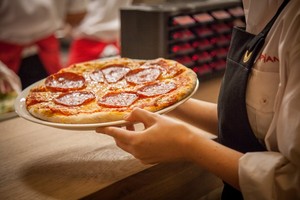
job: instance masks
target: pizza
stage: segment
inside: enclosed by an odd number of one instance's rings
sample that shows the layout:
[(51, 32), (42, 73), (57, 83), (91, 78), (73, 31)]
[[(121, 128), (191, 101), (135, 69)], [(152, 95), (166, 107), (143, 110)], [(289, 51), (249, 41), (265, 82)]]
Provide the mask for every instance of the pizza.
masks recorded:
[(27, 94), (25, 103), (27, 111), (36, 118), (51, 122), (70, 124), (82, 124), (111, 122), (121, 120), (136, 107), (138, 107), (152, 112), (156, 112), (172, 105), (184, 99), (194, 91), (197, 81), (197, 76), (192, 70), (173, 60), (161, 58), (150, 60), (140, 60), (125, 58), (115, 58), (103, 60), (91, 61), (72, 65), (57, 72), (40, 81), (32, 86)]

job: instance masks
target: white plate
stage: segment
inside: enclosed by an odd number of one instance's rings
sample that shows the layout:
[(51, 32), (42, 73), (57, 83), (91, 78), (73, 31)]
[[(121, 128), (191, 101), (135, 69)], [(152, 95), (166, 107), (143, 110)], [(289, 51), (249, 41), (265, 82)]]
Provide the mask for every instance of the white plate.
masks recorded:
[[(124, 120), (100, 123), (82, 124), (69, 124), (50, 122), (39, 119), (33, 116), (27, 111), (25, 103), (26, 99), (27, 96), (31, 88), (34, 87), (39, 84), (45, 80), (42, 80), (28, 87), (19, 94), (15, 102), (15, 110), (18, 115), (23, 118), (32, 122), (44, 125), (63, 129), (80, 130), (96, 130), (94, 129), (98, 127), (113, 126), (121, 126), (129, 123)], [(162, 114), (167, 113), (183, 103), (193, 96), (196, 91), (197, 91), (199, 83), (197, 79), (196, 85), (192, 93), (188, 96), (182, 100), (164, 109), (158, 111), (155, 113)]]

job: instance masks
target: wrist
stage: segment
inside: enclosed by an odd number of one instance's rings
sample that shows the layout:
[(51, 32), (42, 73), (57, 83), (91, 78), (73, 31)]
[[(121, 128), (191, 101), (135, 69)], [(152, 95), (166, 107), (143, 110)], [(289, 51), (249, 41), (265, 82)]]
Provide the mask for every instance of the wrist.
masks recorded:
[(200, 129), (191, 126), (186, 128), (187, 130), (184, 138), (182, 142), (183, 149), (186, 160), (197, 163), (200, 160), (204, 159), (207, 153), (206, 151), (211, 151), (207, 149), (213, 148), (210, 146), (216, 143), (212, 139), (216, 137)]
[(195, 141), (200, 139), (198, 139), (199, 136), (192, 128), (185, 126), (184, 133), (180, 139), (180, 144), (182, 151), (183, 156), (185, 160), (189, 161), (193, 161), (195, 159), (193, 158)]

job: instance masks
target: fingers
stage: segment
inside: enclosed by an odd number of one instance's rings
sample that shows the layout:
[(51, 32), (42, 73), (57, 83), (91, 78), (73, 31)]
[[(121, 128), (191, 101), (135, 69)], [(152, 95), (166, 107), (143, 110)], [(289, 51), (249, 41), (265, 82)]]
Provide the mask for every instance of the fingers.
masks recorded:
[(156, 121), (155, 114), (140, 108), (134, 108), (134, 110), (124, 119), (131, 122), (141, 122), (147, 127), (151, 126)]
[(132, 134), (134, 134), (135, 133), (121, 128), (113, 127), (98, 127), (100, 128), (96, 128), (96, 132), (105, 134), (110, 136), (114, 138), (115, 138), (116, 141), (119, 141), (123, 143), (130, 143), (131, 137), (132, 139)]
[(132, 123), (128, 124), (127, 123), (126, 128), (127, 130), (134, 131), (135, 129), (134, 124), (130, 124)]
[(105, 134), (113, 137), (117, 146), (127, 152), (131, 154), (133, 154), (133, 149), (132, 145), (134, 138), (133, 138), (135, 134), (133, 131), (129, 131), (121, 128), (113, 127), (107, 127), (103, 128), (96, 128), (96, 132)]

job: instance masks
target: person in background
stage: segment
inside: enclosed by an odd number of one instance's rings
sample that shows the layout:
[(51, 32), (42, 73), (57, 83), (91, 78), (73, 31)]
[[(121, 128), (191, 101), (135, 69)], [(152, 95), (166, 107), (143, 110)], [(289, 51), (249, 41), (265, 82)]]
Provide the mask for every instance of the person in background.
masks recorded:
[(21, 91), (21, 82), (18, 76), (3, 63), (0, 60), (0, 116), (3, 114), (13, 112), (14, 110), (14, 105), (15, 99), (17, 96)]
[[(262, 200), (281, 199), (300, 199), (300, 78), (300, 0), (257, 1), (253, 0), (243, 0), (246, 20), (246, 28), (233, 28), (231, 45), (227, 57), (227, 65), (220, 90), (218, 104), (210, 103), (199, 100), (191, 99), (178, 107), (167, 117), (136, 108), (124, 119), (132, 123), (142, 122), (145, 126), (145, 130), (134, 130), (131, 124), (127, 129), (113, 127), (98, 127), (96, 131), (114, 137), (117, 145), (145, 163), (149, 164), (185, 160), (193, 162), (224, 180), (222, 199), (258, 199)], [(203, 137), (203, 129), (218, 135), (218, 142)], [(196, 129), (188, 126), (185, 122), (197, 127)]]
[(119, 47), (120, 21), (120, 17), (119, 13), (121, 7), (126, 6), (131, 4), (132, 0), (88, 0), (87, 14), (78, 27), (74, 28), (72, 35), (73, 39), (70, 47), (68, 60), (67, 65), (68, 66), (75, 63), (87, 61), (100, 58), (104, 56), (104, 51), (106, 47), (111, 47), (111, 54), (119, 55)]
[(85, 1), (79, 0), (16, 0), (12, 1), (8, 0), (2, 0), (0, 3), (0, 25), (1, 29), (0, 34), (0, 60), (5, 64), (19, 76), (21, 80), (23, 89), (35, 82), (49, 75), (58, 71), (62, 67), (60, 61), (60, 46), (59, 42), (55, 36), (56, 31), (63, 26), (65, 19), (73, 25), (79, 22), (84, 16), (86, 9)]

